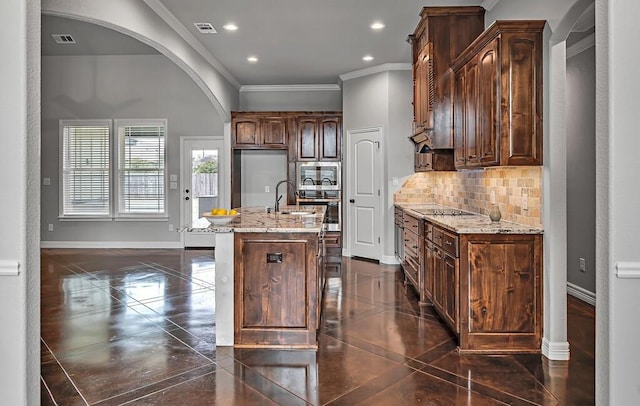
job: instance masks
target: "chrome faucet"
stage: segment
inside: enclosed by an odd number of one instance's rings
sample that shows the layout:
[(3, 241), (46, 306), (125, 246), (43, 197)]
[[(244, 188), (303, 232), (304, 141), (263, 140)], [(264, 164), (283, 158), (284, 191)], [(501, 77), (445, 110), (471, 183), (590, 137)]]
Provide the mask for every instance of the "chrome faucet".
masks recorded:
[(279, 201), (280, 201), (282, 197), (283, 196), (278, 194), (279, 186), (284, 183), (287, 183), (294, 195), (296, 196), (298, 195), (295, 189), (295, 185), (290, 181), (286, 180), (282, 180), (277, 183), (275, 191), (275, 197), (276, 195), (275, 202), (274, 211), (279, 213)]

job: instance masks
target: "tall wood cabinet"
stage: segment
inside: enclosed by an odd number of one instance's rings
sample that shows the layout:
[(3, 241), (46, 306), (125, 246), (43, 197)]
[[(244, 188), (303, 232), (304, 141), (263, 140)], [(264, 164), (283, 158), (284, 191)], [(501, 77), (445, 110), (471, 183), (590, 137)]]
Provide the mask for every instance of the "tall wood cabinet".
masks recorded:
[(424, 137), (429, 139), (430, 149), (453, 148), (452, 117), (453, 73), (450, 68), (451, 62), (484, 30), (484, 9), (480, 7), (424, 7), (420, 13), (421, 19), (414, 32), (410, 37), (412, 45), (414, 88), (414, 135), (429, 133)]
[(452, 66), (455, 72), (454, 107), (454, 160), (456, 168), (465, 168), (483, 166), (542, 165), (542, 33), (545, 21), (497, 21), (481, 35), (454, 61)]

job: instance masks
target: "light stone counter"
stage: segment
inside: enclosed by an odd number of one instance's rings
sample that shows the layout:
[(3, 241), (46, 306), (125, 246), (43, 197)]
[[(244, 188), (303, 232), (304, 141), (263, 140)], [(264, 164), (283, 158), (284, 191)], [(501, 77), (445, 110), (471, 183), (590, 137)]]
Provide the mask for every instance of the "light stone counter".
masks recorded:
[(433, 204), (396, 204), (395, 206), (400, 208), (419, 218), (424, 219), (432, 223), (459, 234), (543, 234), (543, 229), (539, 227), (530, 226), (502, 220), (497, 222), (492, 222), (488, 216), (478, 214), (464, 215), (433, 215), (421, 213), (424, 210), (434, 210), (451, 209), (451, 208)]

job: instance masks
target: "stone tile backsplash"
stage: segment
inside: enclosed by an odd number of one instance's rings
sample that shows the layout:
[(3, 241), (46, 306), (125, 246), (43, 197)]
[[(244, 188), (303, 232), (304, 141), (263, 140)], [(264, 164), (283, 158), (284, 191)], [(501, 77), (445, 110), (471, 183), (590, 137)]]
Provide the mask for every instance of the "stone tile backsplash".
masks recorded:
[[(501, 167), (449, 172), (423, 172), (417, 173), (408, 178), (401, 189), (394, 194), (394, 202), (399, 203), (417, 204), (422, 203), (433, 203), (456, 208), (467, 211), (488, 215), (491, 208), (491, 193), (493, 192), (502, 215), (502, 219), (528, 225), (541, 227), (542, 189), (542, 167)], [(523, 195), (528, 195), (526, 211), (523, 206)]]

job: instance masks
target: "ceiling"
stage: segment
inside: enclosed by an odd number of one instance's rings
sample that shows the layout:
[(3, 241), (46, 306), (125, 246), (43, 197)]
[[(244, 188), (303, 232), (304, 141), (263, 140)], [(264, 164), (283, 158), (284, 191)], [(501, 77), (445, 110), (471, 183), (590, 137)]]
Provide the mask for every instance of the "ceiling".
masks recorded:
[[(164, 10), (189, 32), (191, 39), (200, 43), (205, 49), (240, 85), (339, 84), (339, 75), (387, 63), (410, 63), (410, 46), (405, 40), (419, 22), (419, 13), (423, 6), (494, 5), (500, 0), (185, 0), (143, 0), (157, 10)], [(128, 36), (97, 25), (43, 14), (42, 19), (42, 55), (117, 55), (158, 54), (156, 50)], [(594, 31), (594, 12), (591, 8), (576, 25), (577, 39)], [(51, 34), (72, 34), (77, 44), (56, 45)], [(214, 34), (201, 34), (193, 23), (211, 23), (218, 32)], [(384, 22), (385, 28), (374, 32), (369, 26), (376, 21)], [(230, 21), (238, 26), (237, 31), (227, 31), (222, 26)], [(258, 57), (258, 61), (252, 64), (246, 60), (250, 56)], [(361, 58), (369, 54), (375, 58), (367, 62)], [(150, 6), (149, 13), (155, 13)]]
[[(418, 23), (421, 7), (431, 5), (479, 5), (482, 0), (219, 0), (153, 0), (164, 6), (210, 53), (241, 85), (338, 84), (338, 75), (386, 63), (410, 63), (410, 46), (405, 40)], [(97, 25), (42, 15), (42, 55), (83, 55), (144, 54), (157, 53), (153, 49), (127, 36)], [(72, 34), (77, 44), (57, 45), (50, 35), (55, 34)], [(201, 34), (193, 24), (202, 22), (212, 23), (218, 34)], [(375, 32), (369, 27), (375, 20), (385, 23), (385, 29)], [(239, 26), (233, 33), (222, 28), (229, 21)], [(253, 63), (247, 61), (247, 56), (256, 56), (259, 62)], [(367, 63), (361, 58), (369, 54), (375, 58)]]

